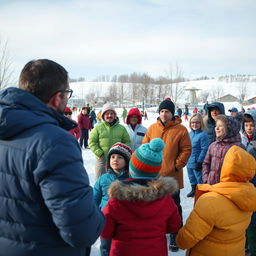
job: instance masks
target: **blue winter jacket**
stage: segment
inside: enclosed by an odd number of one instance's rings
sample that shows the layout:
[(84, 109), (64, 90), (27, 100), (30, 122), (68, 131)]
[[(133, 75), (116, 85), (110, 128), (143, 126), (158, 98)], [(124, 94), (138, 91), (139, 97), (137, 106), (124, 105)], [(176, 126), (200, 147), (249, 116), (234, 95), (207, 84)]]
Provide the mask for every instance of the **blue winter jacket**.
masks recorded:
[(0, 167), (0, 254), (4, 252), (4, 256), (59, 256), (70, 256), (85, 255), (85, 247), (92, 245), (96, 240), (104, 227), (104, 218), (100, 210), (93, 201), (93, 191), (89, 184), (88, 176), (83, 166), (81, 151), (76, 139), (64, 129), (70, 129), (75, 128), (70, 120), (49, 107), (33, 95), (18, 88), (8, 88), (0, 91), (0, 152), (1, 156)]
[(202, 131), (203, 130), (191, 130), (189, 134), (192, 146), (192, 152), (187, 164), (187, 167), (193, 169), (196, 167), (196, 163), (198, 162), (203, 163), (203, 161), (207, 152), (209, 145), (209, 139), (207, 133)]
[(104, 174), (100, 176), (100, 177), (96, 182), (94, 186), (94, 198), (95, 202), (101, 209), (102, 210), (108, 202), (109, 198), (108, 193), (108, 189), (112, 182), (118, 179), (119, 180), (124, 180), (129, 177), (128, 172), (128, 170), (122, 172), (117, 175), (114, 172), (112, 169), (108, 169), (107, 173)]

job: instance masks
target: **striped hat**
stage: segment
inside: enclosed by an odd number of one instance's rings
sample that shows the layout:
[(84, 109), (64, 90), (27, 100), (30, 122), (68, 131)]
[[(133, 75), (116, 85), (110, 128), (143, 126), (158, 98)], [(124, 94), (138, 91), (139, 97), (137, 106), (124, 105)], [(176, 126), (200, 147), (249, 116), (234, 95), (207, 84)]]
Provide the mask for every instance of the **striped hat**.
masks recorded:
[(117, 142), (111, 147), (108, 153), (107, 160), (107, 166), (108, 170), (110, 167), (110, 158), (112, 154), (118, 154), (124, 157), (124, 158), (126, 162), (127, 170), (128, 168), (129, 163), (132, 153), (132, 151), (130, 147), (125, 144), (121, 143), (122, 142)]
[(158, 138), (156, 138), (147, 143), (142, 145), (138, 148), (136, 150), (132, 155), (129, 165), (129, 169), (130, 175), (132, 178), (139, 179), (156, 179), (161, 168), (163, 155), (162, 151), (165, 145), (162, 139)]

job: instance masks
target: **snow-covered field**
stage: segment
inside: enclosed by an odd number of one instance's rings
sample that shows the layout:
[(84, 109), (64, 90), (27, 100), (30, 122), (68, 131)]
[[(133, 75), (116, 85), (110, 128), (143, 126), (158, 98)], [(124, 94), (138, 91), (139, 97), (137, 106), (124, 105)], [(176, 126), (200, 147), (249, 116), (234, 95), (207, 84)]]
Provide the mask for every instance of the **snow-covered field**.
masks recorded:
[[(186, 195), (190, 190), (190, 184), (188, 179), (187, 174), (186, 168), (184, 168), (184, 183), (185, 187), (181, 191), (181, 202), (183, 210), (183, 222), (185, 223), (186, 220), (193, 206), (193, 199), (191, 198), (187, 198)], [(93, 186), (95, 182), (94, 165), (95, 158), (93, 153), (88, 149), (82, 151), (84, 161), (84, 165), (86, 169), (89, 176), (91, 186), (92, 185)], [(148, 112), (148, 116), (149, 120), (143, 120), (143, 125), (147, 127), (148, 127), (155, 122), (157, 117), (158, 117), (158, 113), (156, 113)], [(100, 245), (99, 238), (94, 245), (93, 244), (91, 255), (94, 256), (100, 256), (99, 245)], [(179, 252), (170, 252), (169, 255), (181, 256), (185, 256), (185, 251), (181, 250), (177, 251)], [(117, 109), (117, 113), (120, 117), (122, 109)], [(183, 125), (188, 126), (188, 123), (185, 123), (183, 119)], [(96, 110), (97, 114), (98, 110)], [(122, 125), (122, 120), (121, 123)]]

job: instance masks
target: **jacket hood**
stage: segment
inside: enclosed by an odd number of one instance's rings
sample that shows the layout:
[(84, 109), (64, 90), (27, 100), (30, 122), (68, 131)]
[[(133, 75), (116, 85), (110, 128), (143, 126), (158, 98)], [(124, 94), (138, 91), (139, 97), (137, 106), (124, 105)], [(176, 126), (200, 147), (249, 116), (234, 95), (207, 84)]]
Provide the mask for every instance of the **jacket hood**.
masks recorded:
[(13, 137), (20, 133), (39, 125), (46, 124), (50, 124), (60, 126), (66, 130), (70, 130), (78, 126), (73, 122), (64, 116), (53, 109), (49, 107), (39, 99), (32, 94), (18, 88), (11, 87), (0, 91), (0, 139), (5, 140)]
[(212, 103), (207, 106), (208, 112), (208, 118), (211, 119), (212, 119), (211, 117), (210, 110), (211, 108), (215, 108), (216, 107), (220, 110), (220, 114), (226, 115), (225, 114), (225, 108), (223, 104), (219, 102), (214, 102)]
[(213, 185), (203, 184), (205, 185), (198, 185), (198, 194), (206, 192), (215, 192), (224, 196), (230, 200), (239, 207), (238, 208), (244, 211), (256, 211), (256, 188), (249, 182), (255, 175), (256, 167), (256, 163), (255, 158), (241, 148), (237, 146), (232, 146), (227, 152), (225, 156), (221, 170), (220, 183)]
[[(235, 137), (235, 136), (239, 135), (240, 138), (240, 131), (241, 127), (240, 123), (235, 117), (231, 116), (219, 115), (218, 117), (217, 115), (216, 121), (219, 120), (220, 120), (225, 124), (226, 128), (226, 133), (227, 133), (224, 139), (227, 138)], [(241, 142), (241, 137), (240, 140)]]
[(130, 116), (134, 115), (138, 116), (138, 124), (141, 124), (142, 122), (142, 117), (140, 112), (138, 108), (131, 108), (128, 113), (128, 114), (126, 118), (126, 124), (130, 124)]
[(118, 180), (114, 181), (111, 185), (108, 191), (110, 197), (120, 200), (124, 201), (135, 202), (141, 201), (150, 202), (160, 199), (169, 194), (173, 194), (178, 189), (178, 185), (175, 179), (171, 177), (161, 177), (156, 180), (150, 180), (147, 186), (136, 183), (137, 182), (127, 184)]

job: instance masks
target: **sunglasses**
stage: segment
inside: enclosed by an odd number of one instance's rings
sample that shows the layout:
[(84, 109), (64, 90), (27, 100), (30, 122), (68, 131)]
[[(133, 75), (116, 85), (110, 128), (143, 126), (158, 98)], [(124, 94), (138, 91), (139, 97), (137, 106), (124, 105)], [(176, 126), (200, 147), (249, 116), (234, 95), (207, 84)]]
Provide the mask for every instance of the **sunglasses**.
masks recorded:
[(72, 115), (72, 112), (64, 112), (64, 115)]

